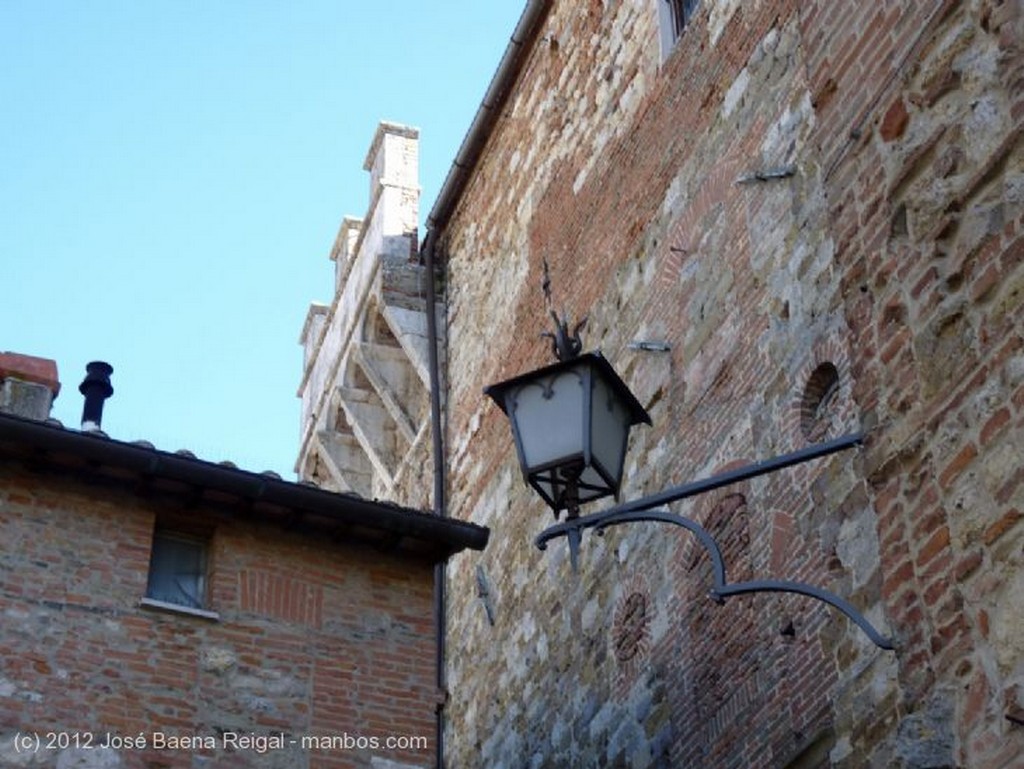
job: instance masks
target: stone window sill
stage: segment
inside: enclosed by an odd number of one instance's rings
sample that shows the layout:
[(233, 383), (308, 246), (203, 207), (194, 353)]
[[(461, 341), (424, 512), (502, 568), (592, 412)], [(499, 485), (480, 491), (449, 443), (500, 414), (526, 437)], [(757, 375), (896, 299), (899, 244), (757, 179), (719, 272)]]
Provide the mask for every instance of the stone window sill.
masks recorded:
[(220, 621), (219, 613), (158, 600), (146, 597), (140, 600), (139, 606), (142, 608), (195, 617), (213, 621)]

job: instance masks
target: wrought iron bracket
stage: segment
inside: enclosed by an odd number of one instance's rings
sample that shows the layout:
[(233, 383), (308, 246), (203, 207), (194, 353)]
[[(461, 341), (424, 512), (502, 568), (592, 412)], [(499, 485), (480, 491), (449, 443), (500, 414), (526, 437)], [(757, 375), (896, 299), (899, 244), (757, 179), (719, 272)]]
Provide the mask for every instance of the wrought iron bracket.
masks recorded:
[(731, 596), (760, 592), (787, 592), (808, 596), (833, 606), (854, 622), (880, 649), (891, 650), (895, 648), (891, 639), (884, 636), (848, 601), (829, 591), (801, 582), (768, 579), (728, 583), (725, 564), (719, 544), (708, 531), (692, 519), (671, 512), (653, 509), (670, 503), (705, 493), (735, 483), (855, 447), (863, 442), (863, 434), (855, 433), (685, 484), (672, 487), (654, 495), (618, 505), (605, 511), (569, 519), (546, 529), (536, 538), (536, 546), (545, 551), (548, 541), (563, 536), (568, 540), (572, 565), (575, 571), (583, 531), (592, 529), (600, 536), (608, 527), (635, 522), (654, 522), (667, 523), (681, 527), (695, 535), (710, 557), (712, 565), (713, 584), (709, 591), (709, 596), (719, 604)]

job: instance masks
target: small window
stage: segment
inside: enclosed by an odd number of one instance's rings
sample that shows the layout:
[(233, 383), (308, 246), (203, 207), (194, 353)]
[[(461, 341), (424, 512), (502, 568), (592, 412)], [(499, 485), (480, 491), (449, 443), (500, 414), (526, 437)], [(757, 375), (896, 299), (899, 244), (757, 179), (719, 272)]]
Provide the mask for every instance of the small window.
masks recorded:
[(806, 438), (812, 442), (821, 442), (827, 438), (835, 425), (840, 407), (840, 376), (837, 368), (832, 362), (826, 361), (817, 366), (807, 381), (800, 403), (800, 426)]
[(178, 533), (158, 529), (154, 534), (146, 596), (148, 599), (194, 609), (204, 609), (206, 601), (206, 578), (207, 544), (206, 540)]
[(684, 30), (688, 25), (698, 6), (700, 0), (658, 0), (662, 61), (667, 59)]

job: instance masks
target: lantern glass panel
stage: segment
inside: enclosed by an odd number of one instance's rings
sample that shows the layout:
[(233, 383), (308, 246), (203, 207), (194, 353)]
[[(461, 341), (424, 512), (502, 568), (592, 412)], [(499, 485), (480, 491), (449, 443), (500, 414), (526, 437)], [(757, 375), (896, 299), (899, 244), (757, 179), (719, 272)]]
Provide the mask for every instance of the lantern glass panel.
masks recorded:
[(597, 468), (592, 465), (587, 465), (581, 474), (578, 483), (578, 487), (579, 499), (581, 503), (600, 498), (615, 493), (615, 489), (610, 486), (607, 478), (603, 476)]
[(508, 411), (514, 423), (521, 451), (524, 468), (528, 473), (555, 464), (580, 459), (584, 450), (584, 367), (578, 367), (517, 387), (509, 393)]
[(591, 413), (592, 463), (603, 476), (613, 493), (617, 494), (621, 479), (628, 432), (632, 423), (632, 416), (626, 405), (605, 379), (598, 375), (593, 378)]
[(521, 468), (525, 478), (555, 511), (618, 493), (629, 429), (638, 422), (651, 423), (647, 413), (600, 353), (586, 353), (576, 358), (546, 367), (485, 388), (485, 392), (500, 406), (510, 420)]

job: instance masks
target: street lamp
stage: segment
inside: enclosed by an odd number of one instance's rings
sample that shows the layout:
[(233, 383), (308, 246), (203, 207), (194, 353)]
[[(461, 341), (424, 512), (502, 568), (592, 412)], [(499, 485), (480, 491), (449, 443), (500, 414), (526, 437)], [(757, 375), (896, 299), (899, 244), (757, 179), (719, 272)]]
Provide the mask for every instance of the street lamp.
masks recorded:
[(651, 422), (649, 416), (608, 362), (600, 353), (580, 354), (579, 329), (570, 337), (566, 320), (555, 318), (554, 350), (560, 362), (487, 387), (485, 391), (509, 417), (519, 462), (526, 482), (536, 490), (557, 516), (562, 509), (567, 511), (566, 520), (544, 529), (535, 542), (542, 551), (550, 540), (563, 536), (568, 540), (571, 564), (575, 572), (583, 530), (592, 529), (600, 535), (610, 526), (636, 522), (660, 522), (679, 526), (693, 533), (712, 559), (713, 584), (708, 593), (719, 604), (730, 596), (758, 592), (785, 592), (802, 594), (832, 605), (857, 624), (880, 649), (893, 650), (892, 640), (881, 635), (851, 603), (829, 591), (800, 582), (768, 579), (729, 583), (721, 550), (712, 535), (695, 521), (658, 507), (857, 446), (864, 436), (855, 433), (679, 486), (596, 513), (580, 517), (579, 505), (609, 496), (619, 496), (628, 432), (634, 424)]
[(577, 356), (488, 387), (484, 390), (508, 416), (524, 478), (554, 511), (556, 519), (563, 508), (569, 519), (578, 517), (580, 505), (608, 496), (617, 496), (621, 483), (629, 428), (640, 422), (650, 423), (650, 417), (604, 357), (595, 352)]

